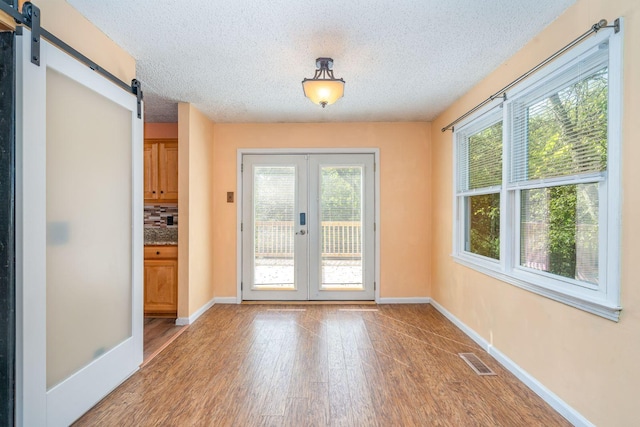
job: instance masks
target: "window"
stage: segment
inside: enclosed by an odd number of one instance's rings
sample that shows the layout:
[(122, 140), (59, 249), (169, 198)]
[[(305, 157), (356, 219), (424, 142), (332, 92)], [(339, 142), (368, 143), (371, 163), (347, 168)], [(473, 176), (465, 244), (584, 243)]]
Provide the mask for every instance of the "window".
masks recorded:
[(618, 273), (620, 164), (621, 90), (620, 32), (597, 35), (536, 76), (521, 83), (502, 104), (472, 118), (454, 132), (455, 150), (455, 210), (454, 255), (461, 263), (521, 287), (614, 320), (619, 316), (619, 278)]
[(480, 121), (463, 132), (457, 134), (458, 148), (458, 167), (457, 194), (460, 199), (462, 210), (461, 214), (464, 225), (464, 251), (498, 261), (500, 257), (500, 198), (502, 179), (502, 116), (494, 113), (484, 120)]

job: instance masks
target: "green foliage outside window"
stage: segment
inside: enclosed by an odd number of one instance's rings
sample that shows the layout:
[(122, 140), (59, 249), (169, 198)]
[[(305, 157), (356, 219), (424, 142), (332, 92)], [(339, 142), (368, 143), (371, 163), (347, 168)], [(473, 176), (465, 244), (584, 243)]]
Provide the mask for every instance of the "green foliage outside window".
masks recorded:
[(473, 196), (469, 197), (469, 238), (470, 246), (468, 250), (473, 253), (495, 259), (500, 259), (500, 194), (486, 194), (488, 195)]

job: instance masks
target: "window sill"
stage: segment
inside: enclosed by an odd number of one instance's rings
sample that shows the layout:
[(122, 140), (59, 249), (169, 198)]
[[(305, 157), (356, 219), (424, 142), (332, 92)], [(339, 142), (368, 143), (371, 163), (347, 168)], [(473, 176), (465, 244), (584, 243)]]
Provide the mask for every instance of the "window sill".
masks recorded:
[(618, 322), (622, 308), (604, 301), (597, 301), (577, 296), (564, 293), (527, 281), (505, 274), (492, 266), (492, 264), (482, 265), (469, 258), (462, 256), (454, 255), (452, 256), (455, 262), (480, 272), (484, 274), (520, 288), (582, 310), (616, 322)]

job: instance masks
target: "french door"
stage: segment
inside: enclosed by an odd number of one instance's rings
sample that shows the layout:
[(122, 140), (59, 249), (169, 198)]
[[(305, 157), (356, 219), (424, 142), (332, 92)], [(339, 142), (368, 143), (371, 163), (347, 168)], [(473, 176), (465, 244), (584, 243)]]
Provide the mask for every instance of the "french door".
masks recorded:
[(25, 29), (18, 41), (16, 188), (17, 376), (17, 424), (28, 426), (68, 426), (134, 372), (142, 361), (142, 120), (137, 118), (137, 99), (42, 39), (39, 66), (31, 64), (31, 33)]
[(243, 155), (242, 180), (243, 189), (242, 212), (242, 296), (244, 300), (374, 300), (374, 262), (374, 154), (335, 154), (279, 155)]

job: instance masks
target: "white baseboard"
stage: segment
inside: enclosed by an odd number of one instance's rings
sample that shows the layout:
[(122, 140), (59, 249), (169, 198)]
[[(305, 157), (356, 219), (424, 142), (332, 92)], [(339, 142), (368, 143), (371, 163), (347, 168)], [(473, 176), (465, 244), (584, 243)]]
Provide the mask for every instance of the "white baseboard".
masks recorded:
[(379, 304), (427, 304), (431, 302), (431, 298), (427, 297), (412, 297), (384, 298), (380, 297), (375, 301)]
[(562, 399), (525, 371), (509, 358), (493, 346), (491, 346), (489, 353), (491, 355), (506, 368), (545, 401), (559, 413), (575, 426), (593, 427), (594, 425), (577, 411), (566, 403)]
[(176, 319), (176, 325), (180, 326), (193, 324), (197, 319), (215, 304), (216, 300), (217, 299), (213, 298), (205, 304), (198, 310), (188, 317), (180, 317)]
[(433, 299), (430, 304), (438, 311), (442, 314), (449, 320), (457, 327), (461, 330), (486, 351), (489, 352), (489, 348), (491, 347), (490, 343), (476, 332), (461, 321), (451, 313)]
[(238, 300), (235, 296), (233, 297), (215, 297), (214, 300), (216, 304), (238, 304)]
[(459, 319), (435, 301), (431, 300), (431, 305), (453, 323), (493, 357), (502, 365), (539, 396), (560, 414), (575, 426), (593, 427), (594, 425), (577, 411), (532, 376), (476, 332), (470, 328)]

